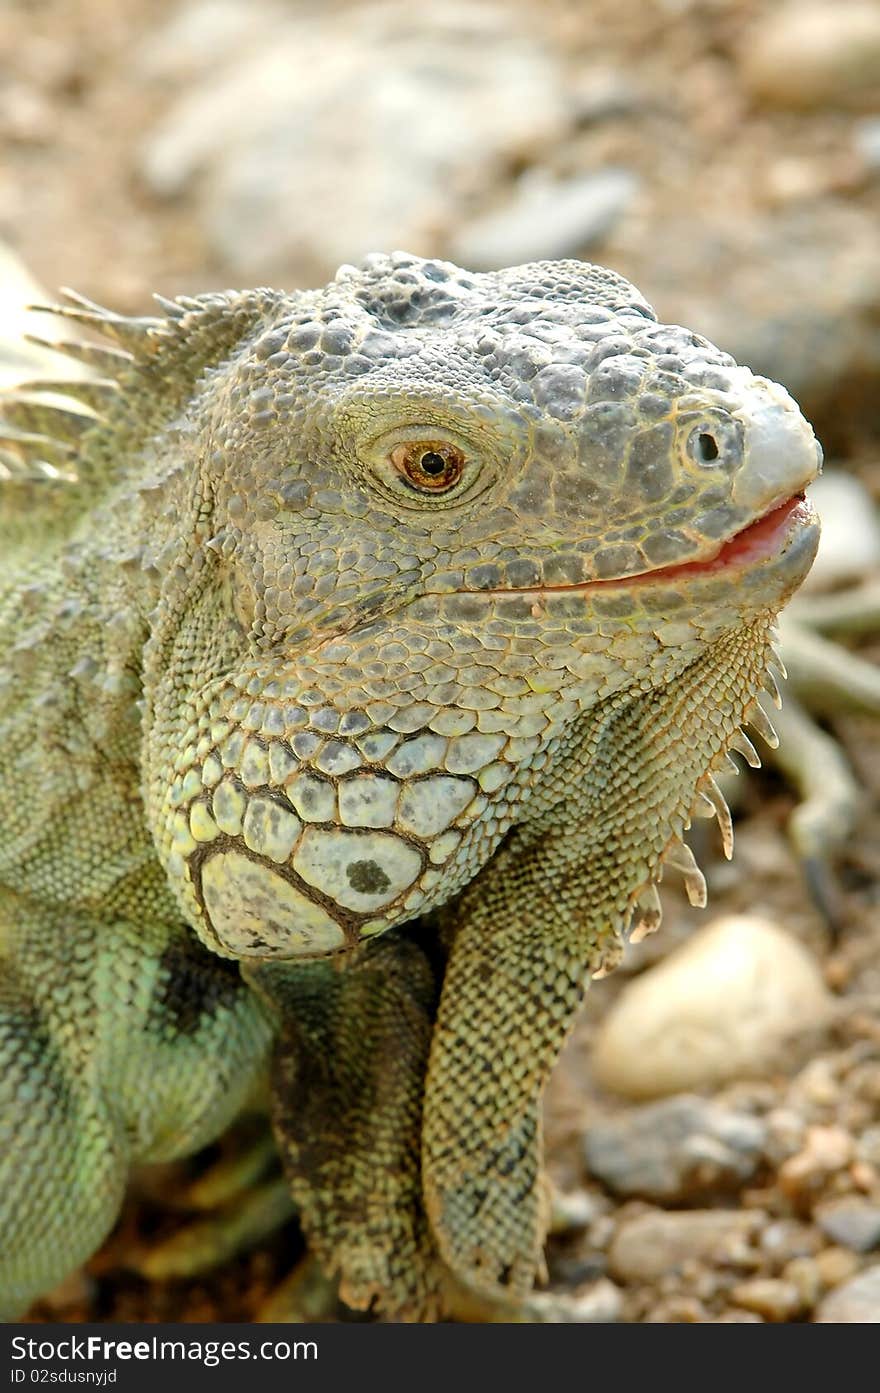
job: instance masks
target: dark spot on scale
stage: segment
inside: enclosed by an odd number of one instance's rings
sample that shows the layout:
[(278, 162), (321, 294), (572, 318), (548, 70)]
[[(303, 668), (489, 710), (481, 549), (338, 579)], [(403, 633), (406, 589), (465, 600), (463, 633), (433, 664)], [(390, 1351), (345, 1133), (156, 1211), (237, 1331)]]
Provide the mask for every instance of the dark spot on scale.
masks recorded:
[(369, 860), (352, 861), (347, 867), (346, 871), (349, 882), (352, 888), (359, 893), (370, 894), (383, 893), (388, 889), (391, 883), (386, 873), (375, 861)]

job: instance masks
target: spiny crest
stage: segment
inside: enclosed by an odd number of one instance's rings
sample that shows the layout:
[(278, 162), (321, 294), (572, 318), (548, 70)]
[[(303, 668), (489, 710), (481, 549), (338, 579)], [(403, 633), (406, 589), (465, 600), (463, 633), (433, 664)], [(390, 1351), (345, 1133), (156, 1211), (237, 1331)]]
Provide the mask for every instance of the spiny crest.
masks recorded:
[[(707, 901), (706, 881), (690, 847), (679, 835), (672, 838), (663, 852), (654, 878), (640, 887), (631, 902), (632, 916), (628, 937), (630, 943), (636, 944), (659, 928), (662, 918), (662, 906), (658, 889), (666, 865), (682, 873), (688, 900), (693, 907), (705, 908)], [(730, 861), (733, 854), (734, 836), (732, 817), (726, 800), (712, 772), (722, 766), (738, 774), (739, 768), (726, 751), (697, 782), (690, 816), (717, 818), (724, 856)], [(745, 720), (774, 750), (778, 745), (778, 735), (755, 697), (745, 711)], [(782, 703), (774, 668), (782, 680), (787, 676), (778, 648), (770, 643), (771, 659), (762, 680), (762, 686), (771, 696), (778, 709)], [(761, 760), (753, 744), (742, 728), (736, 728), (730, 740), (730, 748), (740, 753), (751, 768), (761, 768)]]
[(62, 318), (111, 340), (111, 344), (27, 336), (37, 347), (69, 358), (88, 371), (86, 376), (25, 381), (0, 397), (0, 482), (26, 483), (41, 482), (83, 483), (118, 462), (118, 451), (103, 452), (104, 467), (95, 471), (101, 452), (85, 460), (81, 447), (88, 432), (110, 421), (137, 436), (156, 429), (177, 410), (207, 366), (222, 361), (253, 328), (262, 326), (285, 296), (280, 292), (267, 289), (171, 299), (156, 296), (162, 315), (131, 317), (115, 313), (66, 288), (62, 293), (67, 303), (29, 306), (30, 310)]
[(25, 340), (42, 350), (60, 354), (77, 362), (90, 371), (104, 378), (117, 376), (119, 372), (133, 362), (133, 355), (127, 351), (113, 348), (108, 345), (100, 345), (74, 340), (49, 340), (34, 334), (25, 334)]
[[(79, 483), (81, 476), (76, 464), (76, 450), (62, 436), (62, 431), (69, 435), (71, 430), (68, 418), (76, 414), (35, 399), (15, 398), (14, 403), (0, 402), (0, 483)], [(96, 422), (95, 417), (83, 414), (77, 425), (81, 434)], [(39, 422), (45, 429), (17, 429), (12, 421), (30, 421), (35, 425)], [(60, 419), (54, 420), (56, 411)]]
[(132, 317), (121, 315), (92, 301), (70, 289), (62, 287), (61, 293), (66, 303), (58, 305), (33, 305), (29, 307), (33, 312), (46, 313), (69, 320), (112, 340), (131, 358), (141, 359), (155, 352), (161, 339), (170, 332), (171, 322), (167, 316), (163, 318), (150, 316)]
[(180, 370), (184, 362), (190, 369), (185, 375), (188, 383), (210, 362), (220, 361), (252, 328), (266, 321), (274, 308), (286, 298), (284, 293), (264, 287), (246, 291), (224, 291), (196, 297), (182, 296), (172, 300), (156, 294), (154, 298), (164, 313), (158, 316), (125, 316), (99, 305), (69, 289), (61, 289), (66, 304), (30, 306), (30, 310), (67, 319), (110, 340), (113, 346), (32, 338), (38, 345), (69, 357), (115, 382), (140, 369), (160, 367), (160, 377), (173, 377), (172, 368)]
[(670, 842), (663, 856), (663, 863), (679, 871), (684, 879), (686, 893), (690, 904), (695, 907), (704, 908), (707, 903), (707, 888), (705, 878), (689, 845), (681, 839), (675, 838)]

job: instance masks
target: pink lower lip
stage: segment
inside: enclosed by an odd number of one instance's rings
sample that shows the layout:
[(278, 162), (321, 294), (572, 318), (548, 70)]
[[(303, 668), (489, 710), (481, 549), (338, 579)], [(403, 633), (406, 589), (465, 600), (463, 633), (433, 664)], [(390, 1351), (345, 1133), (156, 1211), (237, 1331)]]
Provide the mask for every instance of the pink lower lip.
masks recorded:
[(610, 586), (639, 585), (678, 578), (683, 575), (710, 574), (732, 568), (749, 566), (775, 555), (794, 521), (807, 523), (812, 515), (811, 507), (799, 492), (736, 534), (721, 546), (715, 556), (710, 559), (676, 564), (618, 578), (595, 580), (574, 585), (542, 586), (471, 593), (518, 595), (579, 592)]

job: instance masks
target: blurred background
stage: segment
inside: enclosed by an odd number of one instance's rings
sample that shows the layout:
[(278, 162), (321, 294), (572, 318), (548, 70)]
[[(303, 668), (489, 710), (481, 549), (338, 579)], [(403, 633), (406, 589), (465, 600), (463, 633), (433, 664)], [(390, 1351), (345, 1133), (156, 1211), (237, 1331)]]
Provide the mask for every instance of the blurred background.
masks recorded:
[(845, 420), (842, 400), (880, 413), (880, 5), (871, 0), (588, 0), (402, 0), (27, 0), (4, 0), (0, 13), (0, 236), (50, 288), (61, 281), (134, 311), (155, 288), (167, 294), (248, 283), (320, 284), (344, 261), (393, 246), (487, 268), (543, 257), (581, 256), (606, 262), (637, 282), (666, 319), (688, 323), (759, 368), (772, 370), (801, 398), (830, 444), (845, 445), (863, 422)]
[[(802, 716), (805, 756), (738, 779), (733, 801), (739, 850), (728, 867), (713, 829), (699, 823), (692, 841), (710, 881), (709, 917), (664, 886), (664, 931), (628, 954), (623, 970), (595, 990), (547, 1101), (551, 1170), (569, 1199), (551, 1255), (551, 1280), (586, 1320), (741, 1321), (880, 1320), (880, 926), (880, 748), (880, 603), (880, 8), (874, 0), (345, 0), (5, 0), (0, 7), (0, 367), (19, 372), (28, 276), (52, 292), (61, 282), (125, 312), (148, 310), (149, 296), (255, 284), (319, 285), (343, 262), (397, 247), (486, 269), (539, 258), (580, 257), (608, 264), (634, 281), (666, 320), (687, 324), (793, 391), (823, 442), (830, 467), (817, 492), (827, 533), (798, 621), (819, 651), (793, 647), (792, 710)], [(58, 1315), (250, 1316), (279, 1273), (276, 1251), (265, 1247), (219, 1276), (158, 1291), (114, 1268), (113, 1244), (94, 1269), (41, 1310)], [(791, 829), (797, 807), (819, 796), (820, 873)], [(845, 805), (842, 816), (821, 806), (823, 791)]]

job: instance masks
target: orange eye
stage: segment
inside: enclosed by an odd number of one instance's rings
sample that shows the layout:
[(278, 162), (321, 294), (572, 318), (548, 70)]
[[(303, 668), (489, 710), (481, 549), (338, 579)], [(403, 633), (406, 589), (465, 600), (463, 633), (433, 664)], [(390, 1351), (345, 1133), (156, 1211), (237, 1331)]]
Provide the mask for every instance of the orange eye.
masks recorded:
[(444, 441), (408, 441), (395, 446), (390, 455), (391, 463), (412, 487), (427, 493), (440, 494), (447, 492), (459, 482), (465, 466), (465, 456), (457, 446)]

